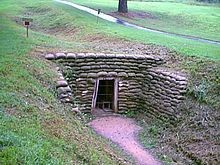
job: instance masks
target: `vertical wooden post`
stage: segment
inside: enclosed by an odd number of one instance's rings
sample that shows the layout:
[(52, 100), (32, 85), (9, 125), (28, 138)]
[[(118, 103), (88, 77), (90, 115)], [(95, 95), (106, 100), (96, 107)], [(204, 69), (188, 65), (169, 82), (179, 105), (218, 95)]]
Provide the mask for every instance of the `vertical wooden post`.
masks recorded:
[(27, 30), (27, 37), (28, 39), (28, 34), (29, 26), (28, 25), (26, 26)]
[(114, 109), (113, 109), (116, 114), (118, 111), (118, 79), (115, 79), (114, 82)]
[(97, 79), (94, 87), (94, 90), (92, 104), (92, 109), (96, 108), (96, 104), (98, 91), (99, 81), (99, 79)]
[(26, 36), (28, 39), (29, 35), (29, 26), (32, 21), (33, 23), (33, 19), (29, 18), (22, 18), (23, 23), (26, 28)]
[(97, 16), (97, 25), (98, 23), (98, 14)]
[(97, 14), (97, 25), (99, 21), (99, 19), (98, 15), (101, 13), (101, 9), (98, 9)]

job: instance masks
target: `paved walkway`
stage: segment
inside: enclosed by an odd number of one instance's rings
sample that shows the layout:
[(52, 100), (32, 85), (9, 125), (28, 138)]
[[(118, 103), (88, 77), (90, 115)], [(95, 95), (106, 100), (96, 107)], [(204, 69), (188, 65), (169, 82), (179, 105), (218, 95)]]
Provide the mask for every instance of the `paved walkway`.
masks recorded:
[(218, 45), (220, 46), (220, 42), (218, 41), (211, 40), (197, 37), (185, 35), (168, 32), (163, 31), (149, 28), (143, 27), (133, 24), (127, 22), (111, 16), (103, 13), (98, 14), (97, 11), (87, 7), (83, 6), (70, 2), (62, 0), (54, 0), (57, 2), (65, 4), (73, 7), (91, 14), (108, 21), (116, 23), (129, 27), (134, 28), (140, 30), (162, 34), (168, 35), (171, 36), (175, 36), (191, 40), (207, 43), (211, 44)]
[(161, 163), (157, 161), (154, 157), (139, 144), (136, 136), (137, 136), (138, 131), (142, 129), (131, 119), (118, 116), (107, 116), (105, 117), (99, 117), (89, 123), (89, 126), (94, 129), (97, 133), (111, 140), (116, 143), (132, 156), (133, 156), (135, 160), (137, 165), (161, 165)]

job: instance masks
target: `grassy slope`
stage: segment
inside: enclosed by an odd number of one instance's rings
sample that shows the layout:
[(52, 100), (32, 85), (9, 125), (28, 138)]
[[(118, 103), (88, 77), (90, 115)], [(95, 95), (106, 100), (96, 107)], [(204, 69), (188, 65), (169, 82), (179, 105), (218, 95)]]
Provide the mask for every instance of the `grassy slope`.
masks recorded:
[[(181, 3), (165, 2), (148, 2), (128, 1), (129, 12), (145, 12), (151, 15), (145, 18), (128, 18), (120, 16), (119, 17), (133, 23), (146, 27), (162, 30), (175, 33), (195, 36), (220, 41), (220, 31), (218, 27), (220, 26), (220, 7), (216, 5), (217, 6), (209, 5), (198, 5)], [(71, 0), (73, 1), (96, 9), (101, 8), (103, 12), (107, 13), (111, 12), (115, 12), (117, 7), (117, 1), (110, 0), (111, 2), (103, 0), (83, 1), (75, 0)]]
[[(54, 70), (54, 66), (38, 57), (34, 50), (39, 49), (49, 49), (53, 50), (59, 48), (65, 49), (80, 47), (73, 42), (71, 43), (56, 39), (52, 36), (36, 32), (31, 32), (31, 36), (28, 40), (25, 36), (25, 29), (10, 19), (16, 19), (17, 16), (24, 16), (21, 11), (25, 10), (25, 7), (34, 7), (36, 10), (40, 4), (47, 7), (52, 12), (56, 13), (52, 4), (48, 1), (43, 1), (35, 2), (30, 0), (25, 2), (23, 1), (6, 1), (1, 1), (0, 8), (0, 71), (0, 164), (79, 164), (117, 164), (122, 160), (119, 153), (110, 148), (108, 143), (95, 135), (72, 114), (70, 107), (65, 107), (58, 103), (54, 91), (54, 84), (53, 83), (57, 76)], [(65, 11), (62, 15), (65, 16)]]
[[(182, 114), (180, 119), (174, 124), (168, 124), (169, 122), (165, 123), (154, 119), (151, 120), (141, 113), (140, 116), (135, 116), (142, 125), (144, 129), (141, 135), (141, 140), (148, 149), (150, 148), (156, 152), (160, 158), (169, 164), (216, 164), (219, 160), (218, 140), (219, 128), (218, 120), (220, 103), (219, 87), (219, 77), (220, 73), (219, 66), (219, 62), (214, 62), (205, 58), (183, 57), (175, 57), (174, 64), (191, 74), (190, 83), (188, 90), (188, 95), (192, 96), (192, 100), (190, 99), (186, 101), (180, 111)], [(206, 52), (205, 49), (208, 48), (210, 52), (214, 50), (212, 46), (196, 47), (194, 42), (191, 43), (187, 42), (183, 43), (188, 46), (187, 50), (183, 45), (178, 44), (184, 41), (180, 40), (177, 44), (175, 39), (171, 40), (166, 38), (166, 41), (179, 46), (177, 51), (182, 52), (186, 54), (200, 56)], [(129, 29), (123, 30), (123, 28), (118, 32), (119, 27), (115, 27), (114, 32), (109, 34), (116, 36), (123, 36), (128, 38), (132, 38), (135, 40), (145, 42), (150, 42), (143, 39), (143, 38), (152, 34), (146, 34), (139, 32), (134, 36)], [(162, 44), (165, 37), (153, 35), (153, 41), (158, 44)], [(210, 55), (219, 59), (219, 50), (216, 49), (215, 54), (211, 53)], [(112, 32), (112, 25), (108, 27)], [(172, 48), (169, 44), (165, 43), (165, 45)], [(103, 28), (99, 31), (104, 31), (104, 28)], [(194, 47), (194, 50), (188, 47)], [(95, 6), (99, 4), (94, 3)], [(106, 27), (105, 26), (101, 24), (102, 27)], [(209, 108), (213, 106), (215, 108)]]
[[(165, 35), (157, 34), (149, 32), (139, 31), (129, 28), (124, 28), (120, 26), (112, 24), (113, 23), (106, 23), (106, 21), (101, 21), (102, 24), (98, 25), (100, 30), (98, 31), (103, 32), (103, 31), (115, 36), (120, 37), (121, 37), (132, 40), (140, 41), (144, 43), (149, 43), (166, 46), (167, 47), (183, 54), (186, 55), (205, 57), (209, 57), (217, 59), (220, 59), (220, 50), (219, 46), (192, 41), (186, 39), (182, 39), (178, 37), (169, 36)], [(95, 8), (99, 8), (101, 6), (105, 6), (102, 8), (111, 8), (109, 9), (105, 9), (107, 10), (111, 10), (116, 11), (115, 7), (116, 3), (115, 1), (111, 3), (105, 3), (105, 4), (97, 0), (93, 1), (81, 1), (73, 0), (71, 1), (75, 2)], [(95, 18), (93, 18), (94, 23), (90, 20), (87, 21), (92, 23), (90, 25), (94, 24), (95, 22)], [(85, 14), (83, 15), (87, 15), (89, 14)], [(94, 26), (95, 28), (98, 26)], [(136, 2), (139, 3), (141, 2)]]
[[(189, 46), (187, 41), (179, 41), (175, 38), (167, 38), (164, 42), (164, 36), (142, 33), (138, 33), (134, 36), (135, 31), (131, 29), (122, 27), (102, 21), (97, 25), (95, 21), (95, 17), (85, 13), (57, 3), (49, 3), (49, 1), (41, 1), (35, 2), (30, 0), (26, 2), (21, 1), (5, 0), (0, 5), (1, 22), (0, 25), (0, 51), (0, 107), (1, 111), (0, 118), (0, 161), (4, 160), (22, 164), (25, 162), (28, 164), (47, 164), (51, 163), (56, 164), (69, 164), (76, 163), (80, 164), (84, 163), (95, 164), (102, 162), (106, 164), (113, 164), (120, 159), (116, 155), (101, 139), (96, 137), (74, 117), (72, 115), (68, 107), (64, 107), (58, 103), (54, 95), (54, 84), (51, 85), (56, 76), (53, 70), (53, 64), (45, 62), (34, 53), (29, 53), (37, 49), (51, 51), (65, 50), (80, 51), (89, 49), (89, 44), (83, 40), (87, 37), (103, 34), (107, 36), (112, 36), (128, 38), (147, 43), (149, 42), (166, 45), (177, 50), (179, 48), (181, 52), (191, 55), (203, 56), (207, 55), (213, 58), (219, 58), (219, 48), (210, 46), (203, 44), (197, 47), (194, 41)], [(27, 40), (25, 37), (25, 29), (14, 23), (11, 19), (17, 20), (25, 15), (29, 15), (34, 18), (34, 23), (30, 32), (31, 37)], [(199, 69), (195, 66), (193, 61), (188, 61), (187, 67), (192, 70), (197, 74)], [(206, 64), (206, 59), (201, 59), (198, 63), (203, 69)], [(181, 44), (187, 44), (187, 47), (182, 48)], [(201, 73), (202, 78), (206, 78), (203, 73)], [(20, 2), (20, 5), (14, 2)], [(24, 12), (18, 12), (19, 9)], [(39, 3), (43, 4), (40, 7)]]

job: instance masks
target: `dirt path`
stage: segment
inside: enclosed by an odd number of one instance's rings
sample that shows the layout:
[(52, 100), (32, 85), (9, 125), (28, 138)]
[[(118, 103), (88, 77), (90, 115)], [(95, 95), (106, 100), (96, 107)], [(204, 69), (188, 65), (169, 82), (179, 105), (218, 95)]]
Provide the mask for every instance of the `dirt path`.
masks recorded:
[(106, 117), (101, 117), (97, 118), (89, 123), (89, 126), (93, 128), (97, 133), (111, 140), (116, 143), (132, 156), (133, 156), (135, 160), (137, 165), (161, 165), (161, 163), (154, 159), (152, 155), (148, 152), (138, 143), (136, 135), (141, 129), (141, 127), (137, 126), (133, 120), (131, 119), (121, 117), (117, 116), (108, 116)]

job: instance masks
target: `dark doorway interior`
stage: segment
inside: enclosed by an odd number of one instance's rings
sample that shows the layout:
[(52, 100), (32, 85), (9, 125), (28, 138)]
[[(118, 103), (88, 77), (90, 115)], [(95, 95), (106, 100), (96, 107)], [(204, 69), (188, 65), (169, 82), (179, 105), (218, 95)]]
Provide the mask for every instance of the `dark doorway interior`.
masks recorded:
[(114, 80), (99, 80), (98, 90), (96, 104), (96, 108), (98, 108), (108, 110), (113, 110), (114, 102)]

